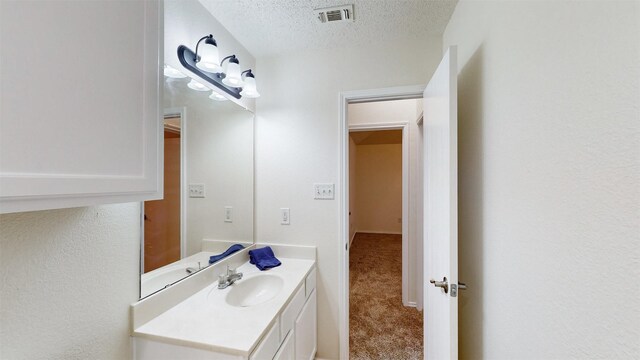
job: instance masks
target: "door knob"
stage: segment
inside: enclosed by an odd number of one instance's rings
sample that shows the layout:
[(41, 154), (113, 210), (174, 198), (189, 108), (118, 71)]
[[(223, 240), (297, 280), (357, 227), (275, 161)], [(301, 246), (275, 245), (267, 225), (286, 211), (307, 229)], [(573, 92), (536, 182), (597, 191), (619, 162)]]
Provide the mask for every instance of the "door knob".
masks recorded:
[(448, 293), (449, 285), (446, 277), (443, 277), (443, 281), (437, 281), (432, 279), (431, 278), (430, 283), (437, 287), (444, 289), (445, 294)]
[(467, 287), (466, 283), (458, 282), (458, 289), (461, 290), (466, 290), (467, 288)]

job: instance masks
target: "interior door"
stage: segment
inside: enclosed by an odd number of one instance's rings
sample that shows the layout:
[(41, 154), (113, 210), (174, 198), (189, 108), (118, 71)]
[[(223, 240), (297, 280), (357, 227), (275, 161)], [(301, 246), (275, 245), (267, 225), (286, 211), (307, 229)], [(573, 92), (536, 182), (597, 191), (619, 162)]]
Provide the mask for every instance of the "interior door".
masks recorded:
[(425, 173), (424, 206), (424, 279), (430, 282), (424, 284), (425, 309), (424, 316), (425, 358), (431, 360), (458, 359), (458, 307), (457, 216), (457, 51), (454, 45), (448, 49), (424, 91), (424, 117), (423, 121), (424, 139), (424, 169)]

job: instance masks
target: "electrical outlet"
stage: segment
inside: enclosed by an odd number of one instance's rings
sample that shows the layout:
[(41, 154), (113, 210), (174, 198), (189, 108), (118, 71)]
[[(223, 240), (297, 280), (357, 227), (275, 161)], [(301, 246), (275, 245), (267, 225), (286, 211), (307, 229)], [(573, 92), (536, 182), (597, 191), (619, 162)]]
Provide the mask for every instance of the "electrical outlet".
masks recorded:
[(224, 222), (231, 223), (233, 222), (232, 217), (232, 211), (233, 207), (229, 206), (225, 206), (224, 209), (225, 219), (224, 217)]
[(202, 183), (198, 184), (189, 184), (189, 197), (192, 198), (204, 198), (205, 196), (205, 185)]
[(289, 225), (290, 223), (290, 209), (288, 208), (282, 208), (280, 209), (281, 225)]
[(332, 183), (314, 183), (314, 199), (331, 200), (335, 199), (334, 188), (334, 184)]

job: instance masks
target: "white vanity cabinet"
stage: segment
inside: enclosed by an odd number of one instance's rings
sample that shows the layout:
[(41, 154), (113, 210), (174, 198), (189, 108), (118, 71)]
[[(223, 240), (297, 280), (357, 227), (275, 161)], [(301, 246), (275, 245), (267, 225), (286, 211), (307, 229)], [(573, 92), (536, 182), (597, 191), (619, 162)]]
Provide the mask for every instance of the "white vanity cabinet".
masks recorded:
[[(281, 257), (282, 265), (264, 274), (248, 261), (237, 268), (245, 275), (236, 284), (221, 290), (213, 283), (166, 310), (157, 308), (158, 303), (169, 299), (161, 296), (154, 300), (154, 296), (162, 295), (162, 292), (144, 299), (134, 305), (133, 322), (134, 360), (191, 359), (214, 360), (305, 360), (315, 358), (317, 340), (316, 273), (315, 260)], [(238, 307), (228, 303), (228, 295), (239, 285), (244, 281), (266, 276), (282, 278), (281, 291), (270, 300), (249, 307)], [(214, 269), (202, 270), (217, 276), (221, 269), (214, 264)], [(136, 322), (143, 321), (138, 316), (146, 318), (142, 325), (136, 326)], [(147, 318), (153, 312), (159, 313), (155, 317)], [(258, 284), (255, 280), (247, 284)]]
[(163, 6), (161, 1), (144, 1), (33, 2), (25, 1), (0, 1), (0, 30), (2, 37), (0, 44), (0, 83), (2, 98), (0, 114), (0, 213), (38, 210), (158, 199), (162, 197), (162, 91), (161, 87), (163, 56)]

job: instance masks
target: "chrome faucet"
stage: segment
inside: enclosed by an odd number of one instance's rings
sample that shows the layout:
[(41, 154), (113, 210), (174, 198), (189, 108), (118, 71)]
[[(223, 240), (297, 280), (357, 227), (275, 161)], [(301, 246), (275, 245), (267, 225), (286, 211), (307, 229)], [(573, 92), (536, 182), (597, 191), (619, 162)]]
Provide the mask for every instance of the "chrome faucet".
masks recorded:
[(224, 289), (242, 278), (243, 274), (243, 273), (236, 272), (236, 269), (231, 269), (227, 264), (226, 270), (226, 274), (221, 274), (219, 275), (219, 279), (218, 288), (220, 289)]

